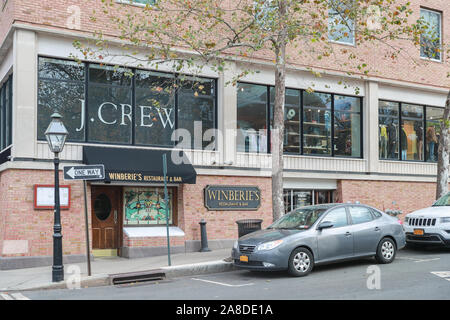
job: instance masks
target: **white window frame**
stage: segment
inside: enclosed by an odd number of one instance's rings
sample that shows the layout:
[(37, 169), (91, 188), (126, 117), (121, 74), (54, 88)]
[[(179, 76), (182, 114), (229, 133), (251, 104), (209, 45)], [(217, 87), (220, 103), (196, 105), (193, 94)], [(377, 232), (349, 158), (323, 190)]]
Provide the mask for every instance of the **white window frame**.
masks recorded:
[[(330, 30), (330, 11), (332, 10), (331, 6), (328, 10), (328, 41), (334, 43), (351, 46), (356, 46), (356, 34), (355, 21), (353, 21), (353, 30), (351, 30), (352, 38), (352, 42), (347, 42), (340, 40), (334, 40), (329, 37), (331, 37)], [(338, 14), (337, 11), (336, 14)]]
[[(134, 2), (133, 0), (116, 0), (116, 4), (117, 3), (129, 5), (145, 8), (148, 5), (146, 4)], [(158, 0), (153, 0), (153, 2), (155, 2)], [(147, 4), (150, 6), (152, 6), (152, 4)]]
[[(442, 19), (443, 13), (439, 11), (425, 8), (421, 7), (420, 10), (420, 14), (424, 11), (433, 12), (431, 13), (438, 14), (439, 16), (439, 22), (440, 20), (439, 27), (439, 48), (441, 49), (440, 52), (440, 59), (425, 57), (427, 56), (422, 56), (421, 52), (419, 52), (420, 58), (425, 60), (437, 62), (441, 62), (443, 61), (442, 39)], [(422, 48), (421, 46), (420, 49)]]

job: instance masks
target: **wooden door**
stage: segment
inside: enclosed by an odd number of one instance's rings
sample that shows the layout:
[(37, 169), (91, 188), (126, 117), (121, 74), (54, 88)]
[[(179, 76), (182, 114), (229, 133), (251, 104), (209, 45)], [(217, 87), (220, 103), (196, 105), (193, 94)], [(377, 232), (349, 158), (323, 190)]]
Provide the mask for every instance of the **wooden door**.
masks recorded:
[(119, 233), (121, 222), (121, 210), (120, 206), (121, 188), (115, 187), (103, 187), (93, 186), (92, 189), (92, 245), (93, 249), (119, 249)]

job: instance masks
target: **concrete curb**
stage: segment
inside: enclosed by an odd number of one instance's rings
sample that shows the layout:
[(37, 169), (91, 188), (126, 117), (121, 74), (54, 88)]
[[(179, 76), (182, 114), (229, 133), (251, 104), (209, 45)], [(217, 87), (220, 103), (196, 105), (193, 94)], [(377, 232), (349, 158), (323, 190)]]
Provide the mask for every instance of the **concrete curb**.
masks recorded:
[[(225, 272), (231, 271), (235, 269), (233, 263), (222, 260), (213, 261), (193, 264), (180, 265), (178, 266), (164, 267), (146, 271), (151, 272), (155, 270), (159, 270), (164, 272), (166, 278), (173, 278), (187, 276), (206, 274)], [(112, 274), (100, 274), (82, 278), (80, 284), (80, 288), (107, 286), (112, 285)], [(14, 288), (4, 288), (0, 291), (7, 292), (30, 291), (45, 290), (64, 289), (68, 289), (68, 283), (65, 281), (57, 283), (51, 283), (43, 285), (36, 285), (31, 287), (27, 287), (22, 284), (22, 288), (20, 285)], [(114, 274), (116, 276), (122, 273)], [(123, 274), (128, 274), (125, 271)]]

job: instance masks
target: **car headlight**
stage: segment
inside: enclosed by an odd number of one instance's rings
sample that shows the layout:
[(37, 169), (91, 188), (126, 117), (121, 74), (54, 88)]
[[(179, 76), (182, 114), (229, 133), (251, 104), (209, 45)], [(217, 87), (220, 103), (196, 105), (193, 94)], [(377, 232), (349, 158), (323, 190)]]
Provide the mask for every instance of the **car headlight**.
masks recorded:
[(259, 245), (257, 248), (257, 250), (270, 250), (275, 248), (279, 246), (283, 241), (284, 240), (277, 240), (275, 241), (267, 242)]
[(440, 222), (443, 223), (450, 223), (450, 217), (442, 217), (441, 219), (440, 217)]
[(404, 219), (405, 223), (409, 223), (409, 217), (405, 217), (405, 221)]
[(235, 241), (233, 247), (234, 249), (238, 249), (238, 241)]

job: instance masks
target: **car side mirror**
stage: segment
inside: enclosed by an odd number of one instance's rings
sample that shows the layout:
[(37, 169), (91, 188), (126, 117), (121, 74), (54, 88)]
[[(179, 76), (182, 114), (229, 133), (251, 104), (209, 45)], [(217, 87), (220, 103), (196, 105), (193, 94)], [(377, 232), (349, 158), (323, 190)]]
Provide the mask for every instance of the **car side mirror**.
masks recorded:
[(317, 229), (320, 230), (330, 228), (334, 226), (334, 224), (330, 221), (325, 221), (320, 223)]

